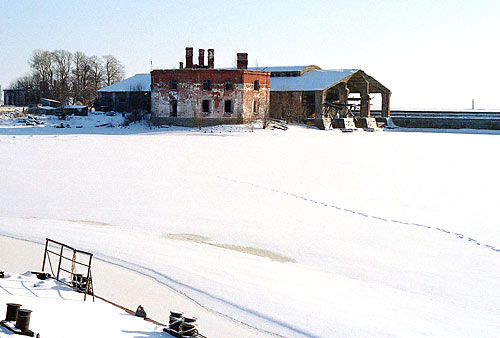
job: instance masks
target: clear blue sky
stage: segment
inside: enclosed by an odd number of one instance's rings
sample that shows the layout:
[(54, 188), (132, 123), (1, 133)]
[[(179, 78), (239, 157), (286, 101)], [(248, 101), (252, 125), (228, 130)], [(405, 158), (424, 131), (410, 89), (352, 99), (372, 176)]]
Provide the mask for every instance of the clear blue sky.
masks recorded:
[(348, 68), (361, 68), (391, 89), (393, 107), (447, 108), (469, 108), (474, 97), (477, 108), (500, 108), (499, 91), (500, 19), (500, 1), (426, 0), (342, 0), (310, 1), (280, 0), (226, 1), (218, 0), (204, 1), (174, 0), (122, 1), (0, 0), (0, 84), (4, 89), (16, 78), (29, 72), (28, 60), (34, 49), (82, 51), (89, 55), (114, 54), (124, 65), (128, 76), (149, 71), (151, 59), (155, 68), (175, 68), (183, 60), (185, 46), (215, 50), (215, 67), (232, 67), (236, 52), (249, 52), (249, 66), (303, 65), (315, 64), (325, 69)]

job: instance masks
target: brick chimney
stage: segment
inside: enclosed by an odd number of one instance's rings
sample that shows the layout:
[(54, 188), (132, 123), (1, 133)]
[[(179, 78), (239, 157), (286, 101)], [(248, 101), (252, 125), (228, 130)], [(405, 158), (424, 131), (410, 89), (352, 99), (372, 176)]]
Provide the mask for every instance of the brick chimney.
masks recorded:
[(199, 53), (198, 64), (200, 67), (204, 67), (204, 56), (205, 50), (203, 49), (199, 49)]
[(248, 65), (248, 54), (246, 53), (237, 53), (237, 69), (247, 69)]
[(191, 47), (186, 47), (186, 68), (193, 68), (193, 48)]
[(184, 67), (183, 62), (179, 62), (179, 69), (183, 69)]
[(208, 49), (208, 68), (209, 68), (213, 69), (214, 67), (214, 49)]

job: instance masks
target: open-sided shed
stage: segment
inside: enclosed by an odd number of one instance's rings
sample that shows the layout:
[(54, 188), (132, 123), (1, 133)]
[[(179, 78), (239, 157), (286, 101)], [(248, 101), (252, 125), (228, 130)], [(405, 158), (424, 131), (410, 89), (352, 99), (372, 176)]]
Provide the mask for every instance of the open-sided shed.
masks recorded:
[[(319, 66), (310, 65), (308, 66), (273, 67), (258, 67), (253, 69), (271, 72), (271, 117), (278, 118), (322, 118), (324, 103), (338, 103), (343, 104), (346, 111), (349, 104), (359, 104), (359, 112), (361, 117), (370, 117), (370, 94), (381, 94), (381, 116), (386, 117), (390, 116), (390, 101), (391, 91), (386, 87), (362, 70), (356, 69), (322, 70)], [(349, 94), (359, 94), (354, 96)]]

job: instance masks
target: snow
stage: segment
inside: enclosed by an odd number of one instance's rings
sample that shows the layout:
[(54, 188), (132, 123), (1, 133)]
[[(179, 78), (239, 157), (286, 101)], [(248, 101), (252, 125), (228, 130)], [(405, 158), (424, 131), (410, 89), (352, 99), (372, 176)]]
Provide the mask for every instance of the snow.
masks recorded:
[(149, 73), (140, 73), (142, 74), (137, 74), (131, 77), (106, 87), (99, 89), (98, 92), (131, 92), (142, 91), (149, 92), (151, 83), (151, 77)]
[[(498, 135), (482, 133), (407, 132), (399, 128), (389, 131), (344, 133), (293, 126), (287, 131), (251, 129), (246, 126), (223, 126), (201, 129), (174, 128), (162, 129), (133, 124), (130, 128), (95, 128), (98, 118), (102, 124), (108, 117), (117, 126), (119, 117), (93, 115), (82, 129), (66, 128), (6, 126), (0, 129), (2, 179), (0, 199), (0, 234), (42, 243), (46, 236), (94, 253), (98, 258), (149, 276), (206, 308), (250, 326), (285, 337), (497, 337), (500, 330), (499, 280), (500, 236), (497, 219), (500, 161), (493, 155), (500, 146)], [(232, 335), (223, 331), (221, 337)]]
[(310, 67), (310, 65), (305, 65), (303, 66), (280, 66), (260, 67), (251, 67), (247, 68), (250, 70), (254, 70), (270, 72), (285, 72), (302, 71), (308, 67)]
[(355, 73), (359, 69), (343, 69), (339, 70), (311, 70), (300, 76), (294, 77), (271, 77), (270, 81), (271, 87), (271, 91), (314, 91), (323, 90), (334, 85), (343, 79)]
[[(0, 283), (2, 306), (6, 303), (17, 303), (22, 305), (22, 309), (32, 310), (29, 329), (35, 333), (40, 333), (40, 337), (63, 338), (71, 336), (84, 338), (91, 337), (134, 337), (138, 335), (150, 337), (167, 337), (162, 327), (128, 314), (124, 311), (98, 299), (83, 301), (83, 294), (77, 293), (54, 279), (40, 280), (33, 274), (28, 272), (23, 274), (13, 273), (7, 273), (5, 278), (0, 278)], [(16, 337), (13, 333), (0, 325), (0, 337)]]

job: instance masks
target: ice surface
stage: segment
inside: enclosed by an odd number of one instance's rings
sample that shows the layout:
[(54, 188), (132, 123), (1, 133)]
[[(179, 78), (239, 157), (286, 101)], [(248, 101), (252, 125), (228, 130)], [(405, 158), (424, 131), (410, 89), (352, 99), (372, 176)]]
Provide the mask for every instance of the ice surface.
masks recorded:
[[(500, 160), (494, 155), (500, 147), (499, 135), (402, 132), (344, 133), (293, 127), (286, 131), (268, 131), (235, 126), (207, 128), (201, 130), (181, 128), (157, 129), (136, 126), (126, 129), (92, 127), (94, 120), (81, 129), (32, 128), (8, 126), (0, 129), (0, 163), (2, 170), (0, 202), (0, 233), (40, 242), (49, 237), (95, 253), (97, 257), (133, 269), (175, 289), (208, 308), (255, 327), (287, 337), (497, 337), (500, 330), (499, 280), (500, 236), (497, 219)], [(291, 259), (285, 262), (254, 254), (257, 249)]]

